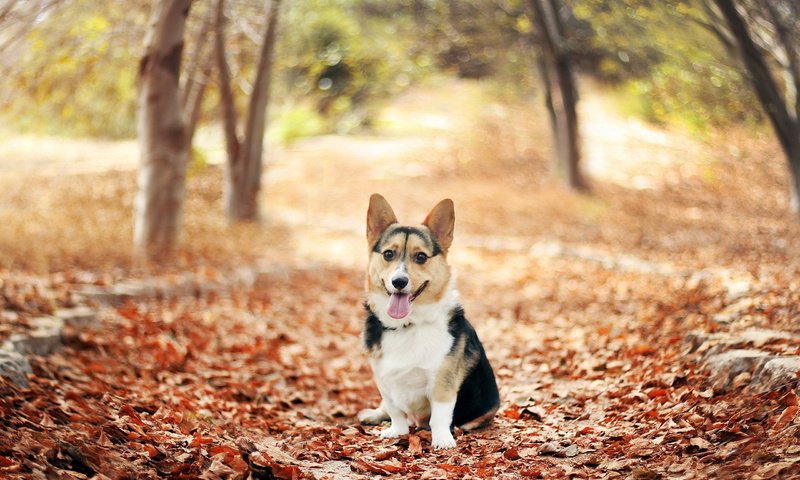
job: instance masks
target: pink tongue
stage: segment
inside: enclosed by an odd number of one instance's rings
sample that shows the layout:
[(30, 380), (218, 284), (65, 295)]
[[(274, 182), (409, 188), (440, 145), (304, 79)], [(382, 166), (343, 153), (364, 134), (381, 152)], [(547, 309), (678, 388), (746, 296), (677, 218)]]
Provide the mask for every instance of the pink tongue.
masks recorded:
[(390, 297), (388, 308), (388, 314), (395, 319), (401, 319), (407, 316), (410, 310), (410, 294), (393, 293)]

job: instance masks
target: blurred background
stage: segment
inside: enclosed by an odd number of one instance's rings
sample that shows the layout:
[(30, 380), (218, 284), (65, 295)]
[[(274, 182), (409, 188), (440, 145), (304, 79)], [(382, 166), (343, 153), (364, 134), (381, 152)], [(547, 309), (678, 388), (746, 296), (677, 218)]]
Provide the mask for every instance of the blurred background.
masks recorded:
[(363, 219), (369, 194), (383, 192), (404, 221), (418, 221), (439, 198), (454, 197), (462, 244), (491, 248), (527, 249), (534, 245), (576, 244), (688, 265), (785, 263), (797, 246), (797, 212), (792, 208), (793, 188), (800, 163), (796, 89), (800, 82), (796, 1), (413, 0), (333, 0), (285, 1), (221, 0), (170, 1), (4, 0), (0, 5), (0, 268), (56, 272), (71, 268), (135, 268), (134, 257), (168, 259), (159, 266), (226, 265), (256, 261), (319, 261), (355, 266), (362, 260)]

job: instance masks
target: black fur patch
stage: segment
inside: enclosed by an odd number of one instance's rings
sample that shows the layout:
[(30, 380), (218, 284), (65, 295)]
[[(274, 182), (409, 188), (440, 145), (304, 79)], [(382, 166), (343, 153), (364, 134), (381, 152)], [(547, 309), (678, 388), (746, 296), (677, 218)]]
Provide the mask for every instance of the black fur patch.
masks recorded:
[(364, 303), (364, 307), (367, 312), (367, 316), (365, 322), (363, 340), (366, 347), (369, 350), (380, 347), (383, 331), (385, 328), (373, 311), (371, 309), (367, 303)]
[(439, 255), (441, 252), (441, 248), (437, 240), (430, 233), (416, 227), (402, 226), (395, 228), (387, 228), (381, 235), (373, 247), (372, 251), (376, 253), (381, 253), (382, 248), (381, 248), (386, 239), (397, 234), (405, 234), (407, 238), (410, 235), (415, 235), (419, 237), (428, 245), (431, 250), (431, 257)]
[(484, 349), (474, 329), (465, 316), (462, 308), (458, 307), (453, 312), (448, 327), (449, 332), (456, 340), (455, 345), (461, 336), (466, 336), (464, 355), (477, 357), (477, 362), (467, 375), (459, 389), (453, 414), (452, 426), (461, 426), (498, 408), (500, 401), (499, 393), (494, 374)]

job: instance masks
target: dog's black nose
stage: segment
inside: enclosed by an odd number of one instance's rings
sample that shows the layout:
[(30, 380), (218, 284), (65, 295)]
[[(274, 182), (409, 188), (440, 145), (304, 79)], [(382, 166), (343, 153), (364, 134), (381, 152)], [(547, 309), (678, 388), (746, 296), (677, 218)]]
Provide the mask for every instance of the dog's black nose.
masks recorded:
[(391, 282), (393, 286), (397, 289), (403, 289), (408, 283), (408, 278), (406, 277), (394, 277), (396, 278), (392, 278)]

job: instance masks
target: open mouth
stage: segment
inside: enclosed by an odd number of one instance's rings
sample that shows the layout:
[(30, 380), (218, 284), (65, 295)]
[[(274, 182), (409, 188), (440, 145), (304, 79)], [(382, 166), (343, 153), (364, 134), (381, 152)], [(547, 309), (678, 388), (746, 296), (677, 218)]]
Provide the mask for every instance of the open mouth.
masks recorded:
[(390, 297), (387, 312), (389, 316), (395, 319), (401, 319), (407, 316), (410, 311), (410, 304), (424, 291), (428, 284), (426, 280), (414, 293), (406, 293), (398, 292), (392, 293), (386, 290)]

